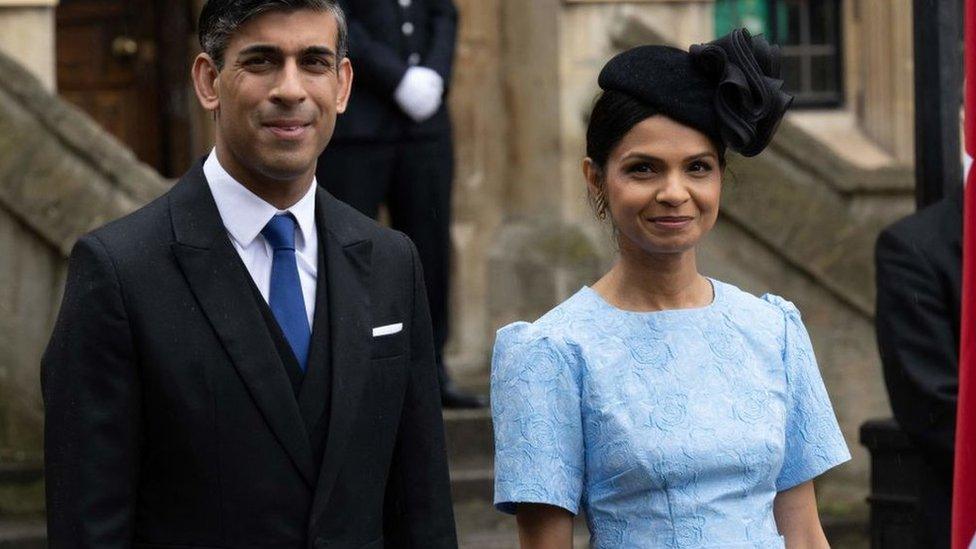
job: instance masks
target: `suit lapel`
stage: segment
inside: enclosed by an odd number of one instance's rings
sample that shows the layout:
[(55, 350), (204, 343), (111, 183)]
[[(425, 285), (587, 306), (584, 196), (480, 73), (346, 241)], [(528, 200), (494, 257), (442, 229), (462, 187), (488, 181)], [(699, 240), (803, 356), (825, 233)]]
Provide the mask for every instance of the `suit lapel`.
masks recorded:
[(171, 217), (176, 241), (173, 245), (174, 254), (199, 304), (271, 429), (309, 486), (314, 486), (314, 466), (311, 450), (297, 402), (291, 385), (263, 319), (258, 304), (250, 287), (249, 275), (227, 235), (199, 163), (174, 188), (170, 196)]
[(321, 513), (335, 484), (346, 448), (358, 413), (368, 371), (370, 333), (369, 326), (369, 284), (371, 272), (372, 241), (353, 230), (347, 221), (349, 214), (336, 200), (320, 189), (320, 205), (324, 211), (325, 265), (327, 270), (332, 373), (331, 403), (328, 436), (312, 510), (311, 531), (315, 531)]
[[(328, 293), (329, 287), (326, 257), (326, 248), (336, 244), (327, 240), (321, 202), (317, 197), (315, 210), (317, 231), (319, 243), (316, 299), (313, 322), (311, 344), (306, 375), (299, 396), (299, 406), (310, 436), (317, 436), (316, 427), (330, 400), (329, 387), (331, 378), (330, 335), (330, 322)], [(318, 189), (316, 194), (318, 198), (322, 193), (322, 189)], [(318, 441), (313, 441), (313, 446), (317, 445)]]

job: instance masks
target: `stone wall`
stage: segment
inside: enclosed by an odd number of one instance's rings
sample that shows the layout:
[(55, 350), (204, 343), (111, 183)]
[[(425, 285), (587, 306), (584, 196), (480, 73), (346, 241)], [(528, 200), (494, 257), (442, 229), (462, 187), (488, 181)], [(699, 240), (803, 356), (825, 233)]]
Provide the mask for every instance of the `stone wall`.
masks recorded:
[(131, 153), (78, 110), (44, 90), (44, 84), (11, 59), (0, 52), (0, 72), (6, 76), (0, 82), (0, 259), (0, 355), (0, 515), (34, 511), (44, 508), (38, 482), (14, 486), (3, 483), (5, 471), (16, 471), (21, 478), (25, 470), (39, 469), (41, 460), (43, 416), (39, 382), (39, 362), (59, 307), (68, 253), (79, 235), (127, 213), (162, 193), (167, 188), (157, 174), (135, 160)]
[(41, 82), (46, 91), (54, 91), (56, 80), (55, 55), (55, 29), (54, 10), (59, 0), (0, 0), (0, 51), (8, 55), (32, 72)]
[(914, 161), (914, 108), (913, 5), (912, 0), (852, 0), (845, 9), (845, 39), (849, 40), (847, 57), (856, 72), (848, 71), (849, 98), (864, 131), (891, 154), (899, 162), (910, 166)]
[(454, 196), (452, 235), (453, 244), (452, 331), (448, 352), (456, 369), (477, 374), (478, 368), (483, 365), (486, 340), (488, 289), (487, 251), (503, 218), (504, 189), (509, 167), (506, 136), (508, 132), (503, 67), (505, 63), (500, 54), (505, 39), (501, 32), (502, 0), (455, 0), (461, 16), (453, 85), (449, 99), (453, 117), (457, 162)]

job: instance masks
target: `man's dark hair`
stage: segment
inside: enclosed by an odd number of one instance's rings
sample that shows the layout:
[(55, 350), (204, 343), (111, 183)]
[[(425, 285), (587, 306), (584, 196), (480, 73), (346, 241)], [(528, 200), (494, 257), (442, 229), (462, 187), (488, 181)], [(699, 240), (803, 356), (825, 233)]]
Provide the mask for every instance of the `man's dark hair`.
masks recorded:
[(337, 61), (342, 60), (348, 53), (348, 31), (344, 12), (335, 0), (207, 0), (201, 12), (199, 23), (199, 39), (201, 47), (216, 63), (218, 70), (222, 70), (224, 63), (224, 55), (231, 36), (247, 21), (258, 15), (274, 11), (293, 11), (303, 9), (309, 9), (329, 12), (335, 17), (338, 29), (337, 44)]

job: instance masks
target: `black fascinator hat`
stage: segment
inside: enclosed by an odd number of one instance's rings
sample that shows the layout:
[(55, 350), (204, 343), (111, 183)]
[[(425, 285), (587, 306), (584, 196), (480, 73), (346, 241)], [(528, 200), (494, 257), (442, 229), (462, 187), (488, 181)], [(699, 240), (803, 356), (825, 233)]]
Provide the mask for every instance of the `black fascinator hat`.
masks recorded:
[(658, 110), (661, 114), (700, 131), (717, 143), (724, 145), (745, 156), (756, 156), (768, 145), (793, 97), (782, 90), (783, 81), (779, 79), (779, 48), (771, 45), (761, 36), (752, 36), (746, 29), (735, 29), (729, 34), (710, 43), (691, 46), (689, 52), (666, 46), (641, 46), (625, 51), (609, 61), (599, 76), (599, 85), (604, 90), (616, 90)]

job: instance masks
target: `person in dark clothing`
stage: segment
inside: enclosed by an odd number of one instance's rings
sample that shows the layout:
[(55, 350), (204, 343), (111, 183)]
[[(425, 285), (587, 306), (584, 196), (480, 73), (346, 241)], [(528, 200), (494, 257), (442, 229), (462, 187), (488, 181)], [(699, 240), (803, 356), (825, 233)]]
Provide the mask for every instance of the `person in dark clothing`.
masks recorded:
[(356, 75), (347, 112), (339, 117), (333, 141), (320, 159), (316, 178), (334, 195), (370, 217), (376, 218), (382, 203), (386, 205), (392, 227), (405, 233), (416, 243), (424, 269), (433, 327), (435, 350), (444, 407), (484, 407), (484, 398), (459, 391), (449, 378), (443, 360), (443, 349), (449, 334), (451, 188), (455, 168), (451, 124), (445, 99), (450, 86), (457, 31), (457, 11), (451, 0), (339, 0), (348, 17), (350, 38), (349, 55)]
[(960, 195), (952, 195), (895, 223), (881, 233), (876, 247), (877, 287), (876, 331), (888, 392), (895, 419), (913, 441), (923, 456), (925, 467), (920, 473), (920, 546), (935, 549), (949, 548), (959, 352), (962, 260), (962, 201)]
[(199, 19), (202, 52), (193, 63), (193, 81), (200, 106), (214, 113), (217, 146), (164, 195), (132, 214), (83, 236), (72, 251), (60, 314), (41, 365), (44, 401), (48, 543), (51, 548), (320, 548), (381, 549), (385, 547), (457, 548), (430, 322), (419, 256), (410, 240), (354, 210), (315, 185), (315, 164), (330, 139), (337, 113), (345, 109), (353, 73), (345, 54), (344, 16), (334, 0), (208, 0)]

